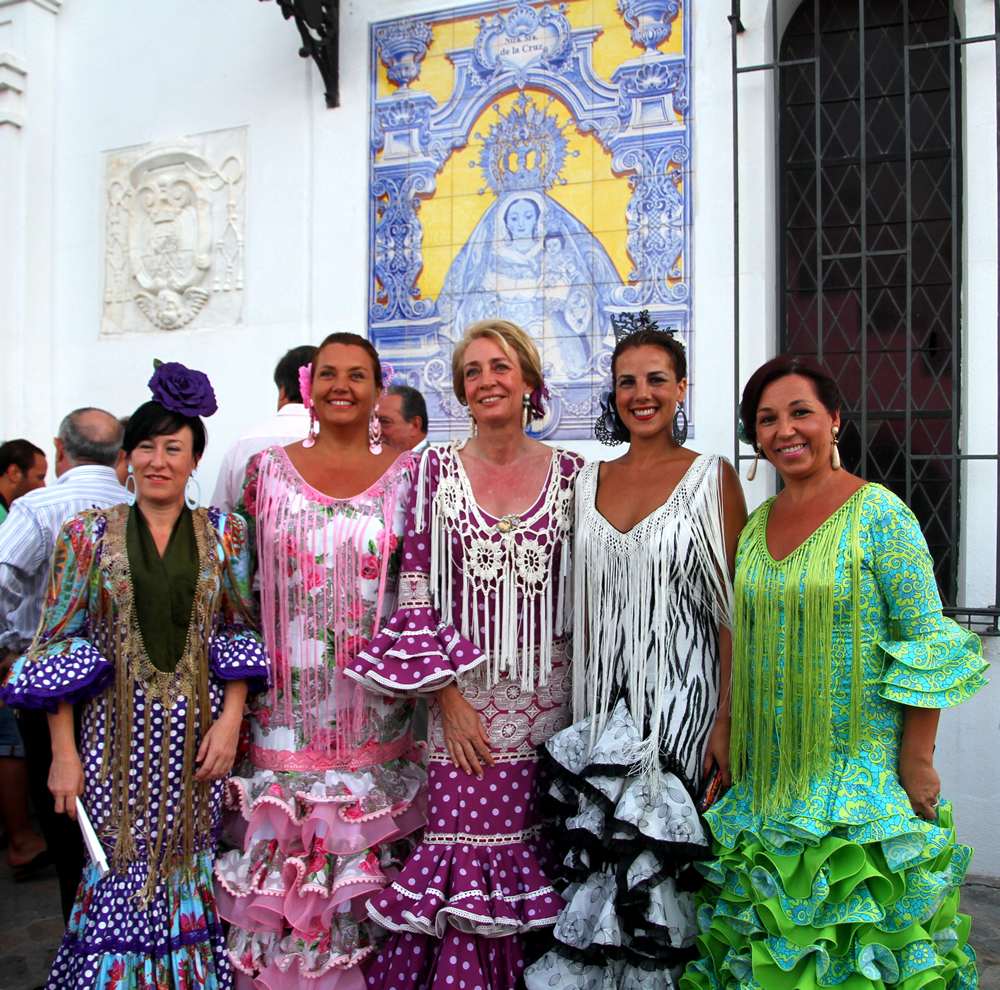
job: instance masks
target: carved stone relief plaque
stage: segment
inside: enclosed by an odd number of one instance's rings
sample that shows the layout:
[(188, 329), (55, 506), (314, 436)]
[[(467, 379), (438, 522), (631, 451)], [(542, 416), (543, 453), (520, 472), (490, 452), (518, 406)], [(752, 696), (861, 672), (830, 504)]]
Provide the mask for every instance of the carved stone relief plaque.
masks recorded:
[(247, 128), (234, 128), (106, 152), (104, 156), (102, 210), (104, 284), (101, 335), (237, 326), (243, 323), (246, 158)]

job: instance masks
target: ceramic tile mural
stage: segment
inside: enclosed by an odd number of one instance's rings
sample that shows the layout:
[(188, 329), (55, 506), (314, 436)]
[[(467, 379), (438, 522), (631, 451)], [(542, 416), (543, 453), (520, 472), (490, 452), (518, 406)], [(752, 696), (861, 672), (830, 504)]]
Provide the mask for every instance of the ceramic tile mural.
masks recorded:
[(466, 434), (469, 420), (452, 393), (450, 355), (465, 326), (479, 318), (502, 317), (525, 327), (539, 346), (552, 398), (549, 415), (533, 429), (542, 438), (592, 437), (599, 392), (610, 383), (611, 314), (645, 309), (663, 326), (672, 326), (687, 344), (690, 338), (690, 185), (687, 168), (691, 140), (688, 12), (678, 0), (569, 0), (563, 3), (478, 3), (371, 25), (371, 213), (369, 335), (402, 382), (418, 387), (427, 397), (433, 439)]

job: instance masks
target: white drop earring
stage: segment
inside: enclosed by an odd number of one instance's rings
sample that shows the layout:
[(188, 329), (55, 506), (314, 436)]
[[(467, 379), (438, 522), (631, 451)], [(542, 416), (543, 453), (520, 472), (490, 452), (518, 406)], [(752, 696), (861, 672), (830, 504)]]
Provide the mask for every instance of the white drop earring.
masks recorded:
[(755, 443), (754, 445), (755, 451), (755, 455), (746, 477), (749, 482), (755, 480), (758, 463), (761, 458), (763, 453), (760, 445)]
[[(135, 505), (137, 496), (136, 480), (133, 466), (129, 464), (127, 470), (127, 476), (125, 485), (126, 495), (125, 501), (130, 507)], [(131, 488), (129, 484), (131, 481)]]
[[(189, 509), (194, 510), (200, 505), (201, 495), (200, 483), (197, 479), (196, 474), (196, 469), (192, 469), (190, 476), (185, 487), (185, 503)], [(194, 486), (194, 494), (192, 494), (192, 483)]]

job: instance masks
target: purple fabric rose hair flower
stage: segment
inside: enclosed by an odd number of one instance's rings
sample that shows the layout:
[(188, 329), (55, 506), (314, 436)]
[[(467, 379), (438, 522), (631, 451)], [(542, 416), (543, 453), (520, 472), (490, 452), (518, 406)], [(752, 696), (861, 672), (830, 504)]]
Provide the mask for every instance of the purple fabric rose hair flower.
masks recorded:
[(172, 412), (190, 417), (214, 415), (218, 408), (215, 393), (207, 376), (202, 372), (188, 368), (177, 362), (154, 362), (155, 370), (148, 384), (156, 401)]

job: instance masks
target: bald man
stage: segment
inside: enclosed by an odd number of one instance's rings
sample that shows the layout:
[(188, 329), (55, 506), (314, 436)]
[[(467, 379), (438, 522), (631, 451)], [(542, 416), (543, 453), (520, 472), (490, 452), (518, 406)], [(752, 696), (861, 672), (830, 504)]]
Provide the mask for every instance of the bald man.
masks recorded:
[[(89, 407), (75, 410), (64, 418), (54, 442), (56, 452), (55, 471), (58, 478), (52, 486), (33, 490), (17, 499), (0, 530), (0, 653), (2, 674), (30, 644), (40, 620), (54, 544), (63, 524), (82, 511), (93, 508), (105, 508), (125, 501), (126, 493), (114, 471), (125, 429), (109, 412)], [(27, 860), (27, 851), (17, 856), (9, 846), (8, 861), (24, 877), (53, 859), (59, 874), (64, 914), (68, 920), (83, 865), (83, 850), (78, 827), (65, 815), (56, 815), (47, 784), (51, 750), (45, 711), (22, 708), (17, 717), (26, 759), (0, 758), (0, 808), (7, 819), (6, 801), (14, 801), (18, 777), (27, 783), (49, 849)]]

